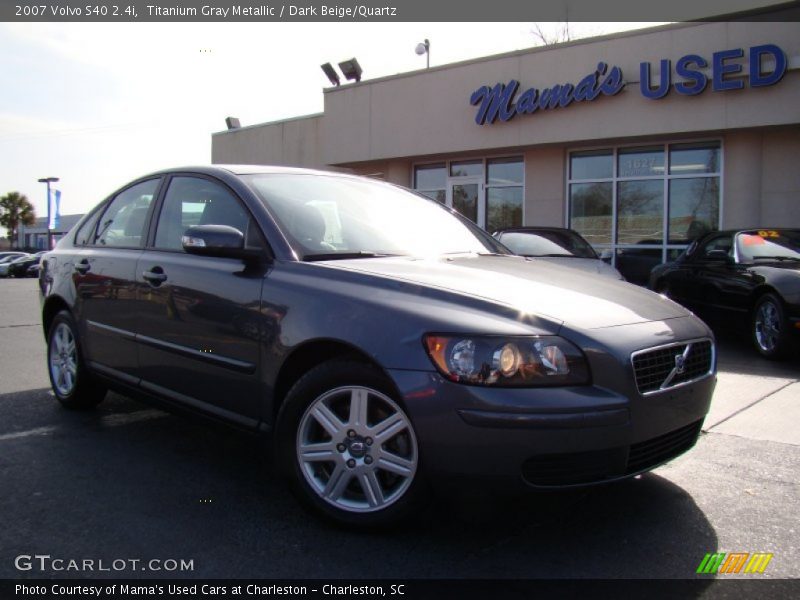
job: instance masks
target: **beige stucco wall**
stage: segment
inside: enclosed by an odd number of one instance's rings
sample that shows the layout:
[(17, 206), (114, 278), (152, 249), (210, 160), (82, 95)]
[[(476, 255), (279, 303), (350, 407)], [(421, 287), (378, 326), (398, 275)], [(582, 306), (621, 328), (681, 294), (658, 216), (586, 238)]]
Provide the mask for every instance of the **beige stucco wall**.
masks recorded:
[[(685, 136), (700, 132), (800, 123), (800, 23), (710, 23), (687, 25), (559, 47), (533, 50), (326, 90), (321, 155), (330, 164), (351, 164), (368, 160), (464, 152), (491, 151), (495, 149), (622, 138), (668, 135)], [(675, 62), (684, 54), (697, 53), (710, 62), (714, 51), (772, 43), (782, 48), (790, 59), (790, 69), (778, 86), (723, 92), (706, 91), (690, 98), (673, 92), (661, 100), (646, 99), (639, 91), (639, 63), (648, 60), (657, 68), (660, 58)], [(470, 94), (480, 86), (518, 79), (522, 90), (532, 86), (540, 89), (560, 83), (575, 83), (594, 70), (599, 60), (620, 67), (629, 85), (616, 96), (516, 117), (508, 122), (479, 126), (473, 121), (477, 109), (469, 104)]]
[(254, 164), (288, 166), (299, 166), (311, 168), (322, 168), (327, 164), (321, 157), (319, 144), (322, 114), (242, 128), (235, 130), (216, 133), (212, 135), (212, 164)]

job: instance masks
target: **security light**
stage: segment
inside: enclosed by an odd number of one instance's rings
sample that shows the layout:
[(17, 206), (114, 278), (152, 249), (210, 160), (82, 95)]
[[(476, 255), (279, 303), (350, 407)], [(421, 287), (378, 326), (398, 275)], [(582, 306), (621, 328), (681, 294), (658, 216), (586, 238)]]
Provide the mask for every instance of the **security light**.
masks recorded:
[(332, 85), (336, 86), (340, 86), (340, 79), (333, 66), (329, 63), (325, 63), (320, 67), (328, 78)]
[(356, 82), (360, 82), (362, 73), (362, 70), (358, 62), (355, 58), (353, 58), (339, 63), (339, 67), (347, 80), (355, 80)]
[(240, 121), (238, 118), (234, 117), (227, 117), (226, 120), (227, 129), (232, 130), (237, 129), (241, 127)]
[(416, 54), (421, 56), (426, 54), (427, 67), (430, 68), (430, 42), (427, 38), (422, 42), (417, 44), (415, 50)]

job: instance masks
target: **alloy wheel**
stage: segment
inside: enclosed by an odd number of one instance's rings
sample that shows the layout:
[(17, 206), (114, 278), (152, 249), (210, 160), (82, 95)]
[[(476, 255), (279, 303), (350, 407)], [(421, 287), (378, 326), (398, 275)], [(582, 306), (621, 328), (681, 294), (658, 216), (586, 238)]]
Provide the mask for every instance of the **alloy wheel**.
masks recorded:
[(74, 392), (77, 379), (77, 349), (75, 339), (71, 328), (65, 323), (58, 323), (52, 335), (49, 351), (49, 364), (53, 385), (60, 396), (66, 397)]
[(413, 482), (418, 466), (418, 452), (416, 439), (409, 419), (399, 405), (383, 393), (367, 387), (347, 386), (329, 391), (321, 395), (310, 404), (300, 421), (296, 442), (296, 456), (305, 480), (319, 497), (340, 510), (353, 513), (369, 513), (384, 509), (401, 498)]
[(757, 310), (755, 320), (755, 335), (757, 343), (762, 351), (769, 353), (773, 352), (779, 344), (781, 332), (780, 329), (780, 315), (778, 309), (772, 301), (766, 300), (760, 304)]

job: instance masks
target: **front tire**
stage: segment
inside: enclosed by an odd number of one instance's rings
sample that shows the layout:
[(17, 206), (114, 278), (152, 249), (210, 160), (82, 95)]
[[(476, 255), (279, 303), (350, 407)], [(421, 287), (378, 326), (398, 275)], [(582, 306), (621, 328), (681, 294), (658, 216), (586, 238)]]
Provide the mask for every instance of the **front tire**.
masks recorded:
[(366, 364), (354, 361), (334, 360), (317, 366), (301, 378), (290, 390), (279, 414), (276, 440), (279, 463), (296, 496), (308, 509), (339, 525), (365, 529), (385, 527), (396, 524), (412, 513), (426, 495), (421, 473), (418, 444), (411, 420), (396, 398), (391, 384), (381, 372)]
[(48, 331), (48, 371), (53, 391), (58, 401), (68, 409), (87, 409), (95, 407), (105, 397), (106, 389), (94, 381), (84, 365), (76, 324), (68, 311), (61, 311), (54, 318)]
[(769, 293), (764, 295), (757, 301), (752, 317), (752, 337), (755, 348), (763, 356), (768, 359), (777, 360), (785, 358), (788, 353), (790, 342), (789, 337), (788, 324), (782, 302), (776, 295)]

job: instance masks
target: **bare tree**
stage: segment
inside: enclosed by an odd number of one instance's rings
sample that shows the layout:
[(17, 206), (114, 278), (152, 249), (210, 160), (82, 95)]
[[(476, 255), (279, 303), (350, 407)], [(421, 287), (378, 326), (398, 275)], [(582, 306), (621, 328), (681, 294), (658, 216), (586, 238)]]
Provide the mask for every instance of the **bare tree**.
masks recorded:
[(534, 23), (530, 33), (539, 41), (541, 45), (548, 46), (571, 41), (572, 37), (570, 29), (569, 21), (561, 23), (552, 33), (547, 33), (544, 31), (539, 23)]

